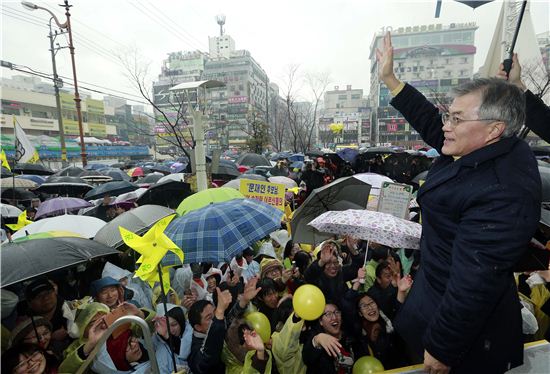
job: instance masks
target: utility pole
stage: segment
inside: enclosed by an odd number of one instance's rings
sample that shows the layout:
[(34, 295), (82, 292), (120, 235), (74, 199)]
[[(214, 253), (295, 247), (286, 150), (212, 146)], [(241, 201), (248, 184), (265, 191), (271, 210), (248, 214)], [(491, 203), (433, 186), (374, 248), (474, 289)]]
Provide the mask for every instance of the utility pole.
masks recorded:
[(67, 158), (67, 154), (64, 131), (59, 90), (60, 85), (61, 81), (58, 76), (57, 71), (55, 58), (57, 49), (54, 46), (54, 42), (55, 38), (58, 34), (56, 30), (55, 35), (52, 31), (52, 24), (51, 22), (53, 18), (50, 18), (49, 25), (50, 52), (51, 52), (53, 74), (54, 80), (53, 79), (54, 86), (58, 119), (59, 132), (61, 152), (61, 157), (62, 167), (66, 167), (68, 159)]

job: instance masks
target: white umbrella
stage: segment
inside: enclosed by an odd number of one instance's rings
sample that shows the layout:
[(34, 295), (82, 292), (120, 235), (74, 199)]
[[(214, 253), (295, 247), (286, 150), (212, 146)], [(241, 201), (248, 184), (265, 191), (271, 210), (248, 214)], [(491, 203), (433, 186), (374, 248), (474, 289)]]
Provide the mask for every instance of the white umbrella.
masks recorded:
[(183, 182), (184, 180), (184, 173), (173, 173), (175, 174), (170, 174), (165, 176), (161, 178), (157, 181), (157, 184), (160, 184), (166, 181), (176, 181)]
[(272, 183), (282, 184), (288, 189), (298, 187), (297, 183), (292, 179), (284, 176), (274, 176), (268, 178), (268, 181)]
[(358, 174), (355, 174), (354, 177), (362, 181), (371, 185), (371, 189), (370, 194), (373, 195), (379, 195), (382, 187), (383, 182), (387, 182), (394, 183), (392, 179), (386, 176), (374, 173), (362, 173)]
[(5, 204), (0, 204), (1, 214), (2, 217), (7, 218), (18, 217), (22, 212), (23, 211), (13, 205)]
[(5, 188), (33, 188), (38, 187), (38, 184), (34, 182), (31, 180), (20, 178), (4, 178), (0, 179), (0, 187)]
[(137, 190), (122, 194), (118, 196), (113, 200), (115, 201), (110, 204), (115, 204), (123, 202), (134, 201), (138, 199), (141, 196), (147, 191), (147, 188), (138, 188)]
[(76, 233), (86, 238), (93, 238), (102, 227), (106, 225), (106, 222), (97, 218), (88, 216), (70, 215), (61, 215), (54, 217), (41, 219), (26, 226), (15, 233), (12, 237), (14, 239), (20, 238), (32, 234), (50, 231), (62, 230)]
[(350, 235), (356, 238), (371, 241), (394, 248), (405, 248), (418, 249), (421, 235), (421, 225), (417, 223), (398, 218), (386, 213), (366, 210), (355, 210), (352, 209), (343, 211), (329, 211), (324, 213), (309, 223), (313, 227), (322, 232), (341, 235)]
[(223, 187), (234, 188), (232, 189), (240, 190), (240, 184), (241, 179), (233, 179), (235, 180), (231, 180), (223, 185)]

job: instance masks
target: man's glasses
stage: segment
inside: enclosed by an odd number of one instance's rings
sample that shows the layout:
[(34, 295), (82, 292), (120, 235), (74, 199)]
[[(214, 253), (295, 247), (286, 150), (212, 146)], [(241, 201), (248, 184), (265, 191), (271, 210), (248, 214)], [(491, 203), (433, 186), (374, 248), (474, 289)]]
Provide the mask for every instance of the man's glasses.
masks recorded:
[(471, 122), (492, 121), (501, 121), (498, 119), (463, 119), (459, 118), (455, 115), (452, 115), (448, 112), (444, 112), (442, 113), (441, 114), (441, 119), (443, 124), (447, 124), (448, 122), (451, 126), (455, 127), (462, 123), (467, 122)]

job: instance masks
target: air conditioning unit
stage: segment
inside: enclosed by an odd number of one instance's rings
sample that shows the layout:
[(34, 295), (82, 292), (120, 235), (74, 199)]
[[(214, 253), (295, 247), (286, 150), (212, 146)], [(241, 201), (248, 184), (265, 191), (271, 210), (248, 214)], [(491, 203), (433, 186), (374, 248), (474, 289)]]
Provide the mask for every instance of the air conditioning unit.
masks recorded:
[(411, 27), (406, 27), (406, 32), (409, 33), (413, 30), (412, 29)]
[(413, 32), (417, 32), (421, 30), (420, 29), (419, 26), (414, 26), (413, 28)]
[(427, 30), (427, 26), (426, 25), (422, 25), (421, 27), (421, 31), (426, 31)]
[(404, 28), (403, 27), (399, 27), (398, 29), (398, 33), (403, 33), (404, 32)]
[(429, 32), (430, 31), (433, 31), (435, 29), (435, 25), (434, 24), (430, 24), (428, 27)]

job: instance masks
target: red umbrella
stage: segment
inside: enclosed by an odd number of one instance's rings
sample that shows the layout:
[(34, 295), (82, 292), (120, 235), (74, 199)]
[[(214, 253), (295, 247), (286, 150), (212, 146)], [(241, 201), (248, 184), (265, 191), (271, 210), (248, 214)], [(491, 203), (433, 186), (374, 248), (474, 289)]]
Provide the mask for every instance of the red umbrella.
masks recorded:
[(237, 168), (240, 173), (243, 173), (249, 170), (250, 168), (246, 166), (242, 165), (238, 166)]

